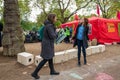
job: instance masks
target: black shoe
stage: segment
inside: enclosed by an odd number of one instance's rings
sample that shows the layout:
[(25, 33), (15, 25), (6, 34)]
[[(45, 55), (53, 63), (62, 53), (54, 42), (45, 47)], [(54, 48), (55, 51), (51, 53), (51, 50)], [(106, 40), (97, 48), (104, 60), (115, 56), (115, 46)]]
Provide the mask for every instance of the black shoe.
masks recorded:
[(85, 66), (87, 63), (84, 63)]
[(51, 74), (49, 75), (59, 75), (61, 73), (54, 71), (49, 73)]
[(40, 79), (40, 77), (39, 76), (32, 73), (32, 74), (30, 75), (36, 79)]
[(81, 66), (81, 62), (78, 62), (78, 66)]
[(86, 59), (84, 62), (84, 65), (88, 64), (87, 63)]

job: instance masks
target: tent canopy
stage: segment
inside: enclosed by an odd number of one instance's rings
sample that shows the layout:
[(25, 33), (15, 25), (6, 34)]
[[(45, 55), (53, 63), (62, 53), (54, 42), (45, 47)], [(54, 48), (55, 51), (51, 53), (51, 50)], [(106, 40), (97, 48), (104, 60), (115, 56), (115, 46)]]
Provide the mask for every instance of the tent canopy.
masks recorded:
[[(108, 19), (96, 17), (91, 17), (90, 19), (89, 17), (90, 28), (89, 32), (89, 36), (90, 40), (94, 39), (95, 37), (97, 39), (99, 43), (107, 43), (120, 42), (120, 20), (114, 19)], [(76, 30), (76, 26), (77, 27), (79, 21), (77, 20), (69, 22), (68, 22), (64, 24), (61, 25), (61, 28), (65, 28), (66, 26), (69, 27), (73, 27), (74, 29), (74, 34)]]
[(91, 25), (92, 28), (91, 31), (92, 29), (91, 34), (89, 34), (90, 39), (97, 38), (98, 42), (101, 43), (107, 43), (120, 42), (120, 37), (119, 32), (120, 30), (119, 29), (120, 25), (119, 27), (120, 21), (120, 20), (113, 19), (109, 19), (94, 17), (90, 18), (89, 17), (89, 21)]

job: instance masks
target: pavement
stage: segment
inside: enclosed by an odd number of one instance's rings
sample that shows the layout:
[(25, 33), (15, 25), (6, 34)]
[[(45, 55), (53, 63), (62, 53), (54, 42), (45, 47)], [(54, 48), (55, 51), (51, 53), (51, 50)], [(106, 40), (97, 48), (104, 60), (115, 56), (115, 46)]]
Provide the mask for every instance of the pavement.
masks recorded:
[[(61, 70), (60, 75), (55, 76), (47, 75), (40, 75), (41, 78), (37, 80), (120, 80), (120, 54), (119, 56), (115, 56), (111, 58), (103, 59), (98, 61), (94, 61), (94, 63), (89, 64), (89, 63), (86, 65), (82, 65), (79, 67), (72, 68), (71, 70), (62, 71)], [(113, 70), (110, 68), (114, 68), (113, 67), (117, 70), (119, 71), (111, 71)], [(27, 79), (30, 80), (36, 80), (34, 79)], [(101, 75), (103, 76), (98, 76)], [(111, 73), (113, 72), (115, 73)], [(116, 67), (117, 66), (119, 67)], [(114, 75), (115, 74), (115, 77)]]

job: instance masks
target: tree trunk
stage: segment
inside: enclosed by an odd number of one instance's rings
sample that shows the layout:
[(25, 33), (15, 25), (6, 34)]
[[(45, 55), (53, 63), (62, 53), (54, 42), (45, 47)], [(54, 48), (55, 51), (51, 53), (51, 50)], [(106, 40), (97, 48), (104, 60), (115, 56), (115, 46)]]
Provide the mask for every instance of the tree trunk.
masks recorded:
[(107, 13), (106, 12), (102, 12), (102, 14), (103, 18), (107, 18)]
[(3, 55), (8, 56), (12, 56), (16, 55), (20, 52), (24, 52), (25, 50), (24, 44), (23, 31), (21, 27), (20, 26), (20, 14), (18, 4), (18, 0), (4, 0), (4, 21), (3, 34), (3, 38), (2, 42), (3, 48)]

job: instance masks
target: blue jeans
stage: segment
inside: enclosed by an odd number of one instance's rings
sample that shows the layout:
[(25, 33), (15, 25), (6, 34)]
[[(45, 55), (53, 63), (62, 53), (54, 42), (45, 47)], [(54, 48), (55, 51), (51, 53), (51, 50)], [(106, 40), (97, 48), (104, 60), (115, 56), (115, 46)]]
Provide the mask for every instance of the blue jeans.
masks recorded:
[(87, 61), (86, 60), (86, 50), (83, 44), (83, 40), (79, 40), (77, 39), (78, 52), (78, 62), (80, 62), (81, 54), (81, 47), (82, 49), (82, 50), (84, 58), (84, 63), (85, 65)]

